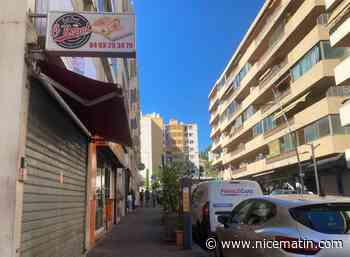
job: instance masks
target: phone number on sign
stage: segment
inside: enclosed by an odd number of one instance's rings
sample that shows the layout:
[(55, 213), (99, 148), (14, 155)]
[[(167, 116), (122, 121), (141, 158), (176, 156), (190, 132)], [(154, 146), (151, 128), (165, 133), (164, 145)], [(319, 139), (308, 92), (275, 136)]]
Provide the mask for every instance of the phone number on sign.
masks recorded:
[(122, 48), (126, 49), (130, 49), (134, 48), (134, 44), (129, 42), (108, 42), (110, 43), (104, 42), (90, 42), (89, 44), (89, 48), (93, 48), (108, 49), (118, 49)]

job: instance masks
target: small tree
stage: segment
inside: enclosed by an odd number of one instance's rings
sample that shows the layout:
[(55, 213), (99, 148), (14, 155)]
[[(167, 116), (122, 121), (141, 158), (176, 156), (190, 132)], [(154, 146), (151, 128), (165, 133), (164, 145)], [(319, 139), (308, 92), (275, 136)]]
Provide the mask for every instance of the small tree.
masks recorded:
[(172, 163), (168, 166), (163, 167), (161, 174), (161, 181), (160, 179), (162, 190), (161, 201), (162, 207), (163, 205), (164, 210), (171, 212), (175, 212), (178, 210), (179, 204), (180, 182), (180, 178), (187, 172), (183, 163)]

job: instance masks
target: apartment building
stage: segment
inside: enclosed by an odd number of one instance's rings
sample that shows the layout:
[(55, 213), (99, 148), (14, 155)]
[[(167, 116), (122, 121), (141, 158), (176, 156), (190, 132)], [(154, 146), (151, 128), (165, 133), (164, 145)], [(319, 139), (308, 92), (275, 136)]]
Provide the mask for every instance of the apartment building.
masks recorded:
[[(328, 13), (328, 27), (330, 34), (330, 40), (331, 46), (335, 48), (339, 47), (343, 47), (350, 48), (350, 0), (326, 0), (326, 9)], [(344, 57), (341, 61), (335, 68), (335, 80), (337, 85), (341, 86), (350, 84), (350, 57)], [(340, 115), (342, 126), (350, 126), (350, 103), (349, 98), (344, 101), (343, 105), (340, 109)], [(350, 149), (347, 149), (345, 153), (347, 165), (350, 169)]]
[(176, 119), (171, 119), (168, 124), (165, 125), (164, 136), (165, 138), (164, 143), (165, 141), (166, 160), (167, 162), (178, 161), (182, 162), (187, 160), (191, 162), (194, 166), (198, 173), (199, 165), (198, 138), (198, 129), (197, 124), (192, 123), (186, 124), (182, 122), (178, 122)]
[(212, 146), (211, 152), (214, 156), (213, 164), (220, 172), (220, 177), (224, 179), (247, 178), (259, 181), (267, 192), (288, 185), (297, 188), (303, 180), (308, 190), (315, 191), (316, 189), (313, 167), (311, 163), (311, 144), (316, 147), (315, 152), (321, 188), (326, 193), (350, 195), (350, 176), (345, 164), (344, 152), (350, 145), (350, 127), (341, 127), (339, 110), (344, 100), (349, 97), (349, 87), (345, 85), (337, 86), (334, 76), (334, 68), (350, 54), (345, 48), (332, 49), (327, 24), (326, 6), (323, 0), (273, 0), (265, 2), (237, 49), (213, 87), (209, 95), (209, 105)]
[(141, 120), (141, 161), (145, 166), (141, 173), (145, 182), (145, 187), (151, 185), (153, 173), (160, 169), (164, 152), (163, 141), (164, 136), (163, 135), (164, 126), (162, 117), (159, 114), (154, 113), (150, 114), (142, 115)]

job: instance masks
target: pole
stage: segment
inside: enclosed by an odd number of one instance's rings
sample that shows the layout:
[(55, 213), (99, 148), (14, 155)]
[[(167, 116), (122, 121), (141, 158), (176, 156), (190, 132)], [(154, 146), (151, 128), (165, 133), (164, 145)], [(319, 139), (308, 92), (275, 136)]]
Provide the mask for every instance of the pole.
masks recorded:
[(191, 206), (191, 187), (192, 181), (190, 176), (186, 177), (181, 178), (181, 189), (182, 205), (183, 221), (184, 227), (183, 225), (184, 232), (183, 245), (184, 249), (192, 249), (192, 227)]
[(315, 146), (312, 144), (310, 144), (312, 157), (313, 161), (314, 171), (316, 186), (317, 190), (317, 194), (320, 195), (320, 189), (318, 173), (317, 164), (315, 154)]
[[(282, 115), (286, 123), (288, 128), (289, 134), (291, 141), (291, 143), (293, 143), (293, 139), (292, 132), (289, 122), (286, 115), (284, 111), (281, 103), (278, 98), (274, 88), (272, 86), (272, 90), (275, 100), (277, 100), (278, 101), (280, 110), (282, 113)], [(304, 194), (304, 178), (303, 180), (304, 174), (302, 168), (298, 151), (297, 145), (295, 145), (295, 150), (297, 158), (298, 165), (299, 171), (299, 175), (301, 186), (301, 194)]]

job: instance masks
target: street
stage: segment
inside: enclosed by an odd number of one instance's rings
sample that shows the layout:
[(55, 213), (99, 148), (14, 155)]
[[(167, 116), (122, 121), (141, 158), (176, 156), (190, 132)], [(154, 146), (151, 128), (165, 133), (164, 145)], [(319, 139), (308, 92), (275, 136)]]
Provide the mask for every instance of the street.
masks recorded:
[(106, 237), (97, 243), (97, 245), (86, 257), (205, 257), (206, 253), (197, 246), (195, 245), (192, 250), (178, 250), (174, 243), (168, 243), (161, 241), (160, 235), (161, 233), (160, 218), (161, 210), (157, 208), (138, 208), (135, 212), (125, 217), (120, 224), (114, 227), (111, 233), (108, 233)]

